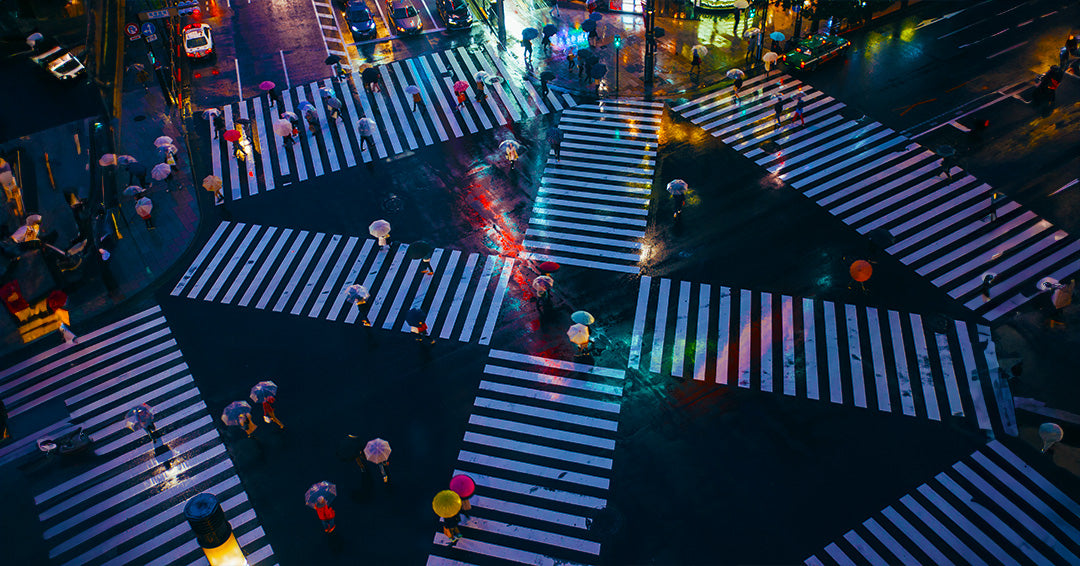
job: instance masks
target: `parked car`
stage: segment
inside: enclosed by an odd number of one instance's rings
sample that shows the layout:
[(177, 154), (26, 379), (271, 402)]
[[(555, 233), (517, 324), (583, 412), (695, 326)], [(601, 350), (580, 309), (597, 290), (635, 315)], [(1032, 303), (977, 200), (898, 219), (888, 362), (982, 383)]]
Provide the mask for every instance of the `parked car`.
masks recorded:
[(371, 12), (365, 3), (361, 0), (354, 0), (346, 5), (344, 12), (345, 19), (354, 39), (365, 39), (374, 37), (376, 34), (376, 27)]
[(814, 70), (822, 63), (839, 56), (850, 47), (850, 41), (836, 35), (812, 35), (797, 42), (795, 49), (781, 56), (782, 60), (790, 70)]
[(437, 7), (439, 15), (448, 29), (461, 29), (470, 27), (472, 23), (472, 16), (467, 4), (464, 0), (437, 0)]
[(423, 23), (418, 12), (414, 6), (411, 0), (388, 0), (388, 5), (395, 30), (400, 34), (418, 34), (422, 29)]
[(32, 42), (32, 51), (30, 57), (32, 61), (45, 69), (56, 78), (62, 81), (72, 81), (85, 75), (86, 70), (84, 66), (77, 58), (51, 38), (43, 38)]
[(197, 23), (185, 26), (182, 31), (183, 41), (185, 52), (189, 58), (200, 59), (210, 56), (213, 52), (212, 28), (207, 24), (203, 23)]

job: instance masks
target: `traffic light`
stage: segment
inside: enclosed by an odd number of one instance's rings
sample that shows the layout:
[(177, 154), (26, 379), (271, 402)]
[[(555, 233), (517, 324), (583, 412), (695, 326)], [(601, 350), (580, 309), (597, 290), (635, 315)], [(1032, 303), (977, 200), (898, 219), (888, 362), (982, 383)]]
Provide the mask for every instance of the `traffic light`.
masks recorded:
[(620, 35), (616, 34), (614, 37), (613, 42), (615, 49), (620, 49), (622, 45), (622, 40)]

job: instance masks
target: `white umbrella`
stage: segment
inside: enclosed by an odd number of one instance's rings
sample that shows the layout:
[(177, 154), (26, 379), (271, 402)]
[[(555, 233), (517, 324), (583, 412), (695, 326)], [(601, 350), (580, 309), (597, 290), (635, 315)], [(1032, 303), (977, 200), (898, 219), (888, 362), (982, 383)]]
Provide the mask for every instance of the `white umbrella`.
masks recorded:
[(726, 72), (726, 76), (730, 78), (744, 78), (745, 74), (742, 70), (738, 69), (731, 69)]
[(370, 297), (370, 293), (363, 285), (357, 284), (353, 284), (346, 288), (346, 299), (351, 302), (355, 302), (359, 300), (365, 301)]
[(753, 38), (755, 36), (761, 34), (761, 30), (757, 28), (750, 28), (744, 32), (743, 37), (748, 40)]
[(484, 71), (479, 71), (475, 74), (474, 78), (477, 83), (485, 82), (488, 78), (488, 74)]
[(293, 130), (292, 124), (286, 120), (274, 120), (273, 125), (273, 129), (276, 134), (281, 137), (286, 137), (291, 135)]
[(571, 342), (579, 346), (582, 346), (588, 343), (589, 339), (589, 330), (588, 326), (578, 323), (573, 325), (568, 329), (567, 334)]
[(221, 189), (223, 185), (222, 179), (214, 175), (209, 175), (203, 179), (202, 185), (206, 190), (211, 191), (216, 191)]
[(213, 120), (216, 116), (220, 114), (220, 111), (215, 108), (210, 108), (205, 110), (202, 114), (205, 120)]
[(334, 96), (334, 92), (329, 88), (327, 87), (323, 87), (319, 89), (321, 96), (325, 97), (329, 97)]
[(701, 58), (705, 57), (708, 51), (706, 47), (699, 44), (692, 47), (691, 52), (696, 54)]
[(132, 185), (125, 188), (122, 192), (123, 195), (128, 196), (135, 196), (145, 192), (144, 188), (138, 185)]
[(1059, 425), (1052, 423), (1045, 423), (1039, 426), (1038, 431), (1040, 438), (1043, 442), (1041, 452), (1045, 453), (1052, 445), (1062, 440), (1063, 436), (1063, 430)]
[(772, 63), (778, 60), (778, 54), (774, 52), (769, 51), (762, 56), (762, 60), (767, 63)]
[(161, 181), (165, 179), (170, 176), (171, 172), (171, 166), (165, 163), (161, 163), (154, 166), (151, 171), (151, 177), (155, 180)]
[(288, 120), (293, 121), (298, 120), (298, 116), (293, 112), (286, 111), (281, 114), (282, 117)]
[(36, 42), (41, 40), (45, 37), (40, 33), (35, 32), (27, 37), (26, 42), (29, 46), (33, 48), (35, 46)]
[(152, 201), (146, 197), (141, 197), (136, 203), (135, 209), (139, 216), (145, 218), (150, 216), (152, 211), (153, 207)]
[(549, 291), (554, 286), (554, 279), (546, 275), (542, 275), (535, 278), (532, 283), (532, 287), (536, 292), (540, 293)]
[(369, 232), (373, 237), (384, 238), (390, 233), (391, 227), (388, 221), (380, 219), (370, 224), (369, 228)]
[(420, 90), (417, 86), (413, 85), (409, 85), (405, 87), (405, 92), (409, 94), (416, 94), (420, 92)]
[(521, 148), (521, 144), (511, 139), (500, 142), (499, 149), (505, 152), (516, 151)]
[(375, 122), (368, 118), (362, 118), (358, 120), (357, 127), (358, 133), (362, 136), (370, 136), (374, 133), (376, 126)]
[(675, 179), (667, 184), (667, 190), (670, 194), (675, 195), (680, 195), (684, 194), (688, 190), (688, 186), (686, 182), (680, 179)]
[(748, 0), (736, 0), (733, 5), (736, 8), (742, 10), (742, 9), (746, 9), (750, 6)]
[(168, 154), (175, 155), (178, 151), (177, 145), (169, 144), (164, 144), (157, 146), (160, 154), (165, 155), (163, 154)]
[(174, 142), (173, 138), (166, 136), (161, 136), (156, 138), (154, 142), (155, 147), (161, 147), (167, 145), (173, 144)]
[(117, 163), (117, 156), (111, 153), (107, 153), (102, 155), (99, 159), (99, 165), (104, 167), (116, 165)]
[(25, 224), (27, 226), (29, 226), (42, 223), (43, 218), (40, 214), (33, 214), (26, 217)]
[(372, 463), (379, 464), (385, 463), (388, 459), (391, 452), (391, 448), (388, 442), (380, 438), (377, 438), (370, 441), (365, 445), (364, 452), (365, 458)]

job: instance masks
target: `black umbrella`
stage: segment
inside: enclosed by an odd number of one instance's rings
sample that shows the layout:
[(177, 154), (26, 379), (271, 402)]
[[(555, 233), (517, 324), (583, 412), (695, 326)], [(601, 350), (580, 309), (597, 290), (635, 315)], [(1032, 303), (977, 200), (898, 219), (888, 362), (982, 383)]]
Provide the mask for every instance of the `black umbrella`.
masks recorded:
[(339, 63), (341, 60), (340, 56), (334, 54), (330, 54), (324, 61), (326, 65), (333, 65)]
[(590, 14), (588, 18), (589, 21), (597, 22), (601, 20), (602, 18), (602, 14), (595, 12), (591, 14)]
[(549, 70), (544, 70), (540, 75), (540, 79), (544, 81), (549, 81), (555, 79), (555, 73)]
[(433, 246), (425, 241), (417, 241), (409, 246), (407, 255), (411, 258), (422, 259), (430, 259), (433, 252)]
[(145, 175), (147, 170), (144, 164), (138, 163), (133, 163), (126, 166), (127, 171), (132, 175), (136, 176)]
[(379, 76), (378, 70), (373, 67), (368, 67), (361, 72), (362, 79), (367, 82), (374, 82), (378, 80)]
[(606, 65), (602, 64), (596, 64), (590, 69), (590, 74), (593, 79), (599, 79), (603, 78), (607, 71)]
[(581, 28), (586, 32), (595, 32), (597, 25), (596, 21), (591, 20), (587, 20), (581, 24)]
[(548, 24), (543, 27), (543, 35), (547, 37), (553, 36), (557, 33), (558, 29), (555, 24)]
[(405, 317), (406, 323), (413, 327), (419, 327), (424, 321), (426, 314), (422, 309), (414, 308), (408, 311)]
[(249, 119), (243, 118), (239, 118), (233, 121), (236, 123), (245, 125), (249, 125), (253, 122)]
[(590, 60), (597, 56), (589, 49), (582, 49), (578, 51), (578, 58), (582, 63), (589, 62), (589, 64), (593, 64), (595, 62)]

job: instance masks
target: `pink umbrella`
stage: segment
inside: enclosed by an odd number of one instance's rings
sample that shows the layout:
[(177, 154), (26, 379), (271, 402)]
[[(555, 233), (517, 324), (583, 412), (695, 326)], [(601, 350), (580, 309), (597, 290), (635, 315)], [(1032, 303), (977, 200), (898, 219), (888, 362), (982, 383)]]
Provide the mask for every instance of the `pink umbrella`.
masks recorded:
[(469, 85), (467, 82), (459, 80), (453, 84), (453, 89), (455, 93), (459, 93), (467, 91), (469, 87)]
[(460, 498), (465, 499), (473, 495), (475, 491), (475, 483), (473, 479), (468, 476), (463, 474), (460, 474), (453, 477), (450, 481), (449, 486), (451, 490), (458, 494)]
[(260, 83), (259, 88), (264, 91), (268, 91), (274, 89), (276, 85), (274, 82), (268, 80)]

